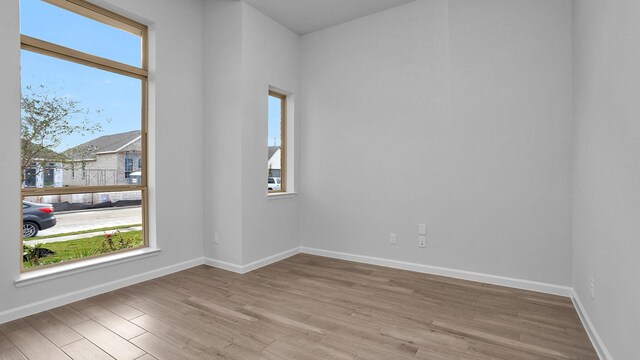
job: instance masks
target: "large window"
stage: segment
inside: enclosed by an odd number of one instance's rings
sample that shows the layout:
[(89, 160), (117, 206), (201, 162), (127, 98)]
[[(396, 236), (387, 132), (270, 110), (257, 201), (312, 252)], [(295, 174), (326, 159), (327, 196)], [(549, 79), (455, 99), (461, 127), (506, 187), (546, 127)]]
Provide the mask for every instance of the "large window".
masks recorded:
[(147, 26), (82, 0), (21, 0), (21, 154), (23, 246), (23, 271), (148, 246), (146, 215), (147, 191), (146, 162), (147, 158)]
[(286, 112), (287, 106), (287, 96), (274, 91), (269, 91), (268, 98), (268, 180), (267, 187), (269, 193), (287, 192), (287, 176), (286, 167), (287, 161), (286, 132), (287, 116)]

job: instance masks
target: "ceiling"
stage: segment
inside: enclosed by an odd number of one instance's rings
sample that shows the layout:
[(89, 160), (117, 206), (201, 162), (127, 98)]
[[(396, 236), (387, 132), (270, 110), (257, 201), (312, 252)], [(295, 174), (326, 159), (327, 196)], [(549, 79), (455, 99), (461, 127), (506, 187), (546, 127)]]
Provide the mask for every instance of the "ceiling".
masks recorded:
[(252, 6), (271, 18), (299, 35), (303, 35), (368, 15), (413, 1), (414, 0), (243, 0), (248, 4)]

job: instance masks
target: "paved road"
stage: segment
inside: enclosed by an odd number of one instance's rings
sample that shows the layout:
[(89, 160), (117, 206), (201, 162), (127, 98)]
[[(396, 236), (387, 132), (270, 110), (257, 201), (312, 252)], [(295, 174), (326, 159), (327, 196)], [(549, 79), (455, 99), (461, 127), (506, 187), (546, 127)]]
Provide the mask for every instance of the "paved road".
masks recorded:
[(46, 236), (64, 233), (125, 225), (138, 224), (142, 223), (142, 212), (141, 207), (129, 207), (125, 208), (87, 210), (85, 211), (65, 213), (56, 213), (57, 223), (53, 228), (40, 231), (37, 236)]

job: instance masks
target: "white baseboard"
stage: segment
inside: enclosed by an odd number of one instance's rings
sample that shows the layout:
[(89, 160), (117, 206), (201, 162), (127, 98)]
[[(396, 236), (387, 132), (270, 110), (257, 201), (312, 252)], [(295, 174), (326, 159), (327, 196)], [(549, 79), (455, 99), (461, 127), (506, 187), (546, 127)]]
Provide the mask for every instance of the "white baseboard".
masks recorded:
[(200, 265), (204, 263), (204, 258), (197, 258), (191, 260), (136, 275), (91, 287), (44, 300), (21, 306), (20, 307), (0, 312), (0, 324), (14, 320), (84, 299), (138, 283), (180, 271)]
[(453, 269), (400, 261), (372, 257), (332, 251), (305, 247), (301, 247), (300, 252), (308, 254), (358, 262), (417, 272), (454, 278), (478, 282), (527, 290), (568, 297), (572, 297), (572, 288), (565, 286), (512, 278)]
[(295, 248), (291, 249), (285, 251), (271, 256), (248, 264), (243, 266), (243, 273), (247, 273), (254, 270), (285, 259), (300, 253), (300, 247)]
[(243, 266), (241, 265), (236, 264), (216, 259), (204, 257), (204, 264), (209, 266), (228, 271), (240, 274), (243, 274)]
[(598, 355), (601, 360), (613, 360), (613, 358), (607, 349), (604, 343), (596, 330), (587, 313), (581, 301), (576, 292), (572, 288), (572, 300), (584, 327)]
[(300, 248), (296, 247), (260, 260), (255, 261), (245, 265), (239, 265), (211, 258), (205, 258), (203, 262), (207, 265), (229, 271), (241, 274), (244, 274), (287, 258), (300, 253)]

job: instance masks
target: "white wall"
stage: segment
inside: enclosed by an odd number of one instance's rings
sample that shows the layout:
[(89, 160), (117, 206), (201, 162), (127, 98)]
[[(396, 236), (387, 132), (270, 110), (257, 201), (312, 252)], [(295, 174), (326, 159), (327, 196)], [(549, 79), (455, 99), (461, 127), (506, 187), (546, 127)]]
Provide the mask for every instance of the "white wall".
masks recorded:
[[(284, 251), (299, 247), (299, 209), (297, 197), (268, 201), (267, 190), (268, 138), (267, 125), (269, 85), (288, 93), (289, 134), (288, 139), (289, 157), (296, 156), (295, 146), (295, 104), (298, 91), (299, 69), (299, 36), (264, 15), (249, 5), (243, 3), (243, 71), (242, 75), (243, 123), (242, 149), (243, 171), (243, 255), (244, 265)], [(288, 182), (288, 191), (295, 190), (296, 167), (289, 161), (290, 178)]]
[[(487, 0), (419, 0), (412, 3), (302, 37), (302, 152), (301, 237), (303, 246), (564, 285), (571, 284), (571, 1)], [(420, 250), (417, 244), (418, 223), (427, 223), (428, 247)], [(389, 245), (389, 232), (398, 233), (398, 245)]]
[[(242, 76), (242, 3), (235, 0), (220, 0), (218, 1), (205, 1), (204, 62), (204, 102), (205, 106), (204, 119), (204, 192), (204, 242), (205, 256), (234, 264), (242, 264), (242, 149), (240, 140), (242, 132), (242, 84), (240, 80)], [(214, 244), (212, 238), (217, 231), (220, 237), (220, 244)]]
[[(636, 359), (640, 351), (640, 286), (637, 282), (640, 278), (640, 100), (640, 44), (638, 35), (640, 31), (640, 2), (617, 0), (608, 1), (574, 0), (574, 109), (575, 131), (574, 203), (573, 207), (574, 229), (573, 285), (590, 318), (614, 359)], [(595, 279), (595, 299), (590, 298), (589, 278)]]
[(14, 280), (19, 274), (19, 246), (20, 228), (18, 206), (20, 200), (19, 147), (20, 82), (19, 77), (19, 27), (18, 0), (4, 2), (0, 17), (0, 67), (0, 120), (2, 127), (0, 134), (0, 204), (0, 268), (0, 313), (40, 300), (45, 300), (121, 279), (201, 257), (203, 232), (202, 202), (203, 152), (202, 127), (203, 110), (202, 93), (203, 83), (202, 64), (202, 1), (144, 0), (133, 2), (122, 0), (101, 1), (97, 3), (149, 24), (151, 32), (151, 48), (150, 79), (151, 93), (150, 116), (150, 203), (151, 238), (163, 252), (158, 256), (83, 273), (20, 288), (15, 287)]
[[(270, 85), (292, 94), (290, 100), (292, 122), (295, 117), (294, 106), (298, 90), (299, 64), (298, 36), (243, 2), (228, 0), (206, 2), (206, 27), (205, 92), (205, 166), (208, 170), (205, 179), (205, 202), (213, 211), (205, 211), (208, 225), (205, 238), (205, 253), (207, 257), (240, 266), (298, 247), (300, 243), (298, 235), (299, 213), (297, 196), (268, 201), (267, 193), (267, 163), (268, 159), (267, 128), (267, 96)], [(290, 126), (292, 155), (295, 154), (295, 126)], [(220, 233), (220, 244), (213, 243), (214, 232)], [(288, 168), (296, 169), (292, 160)], [(296, 174), (295, 169), (291, 175), (294, 180)]]

